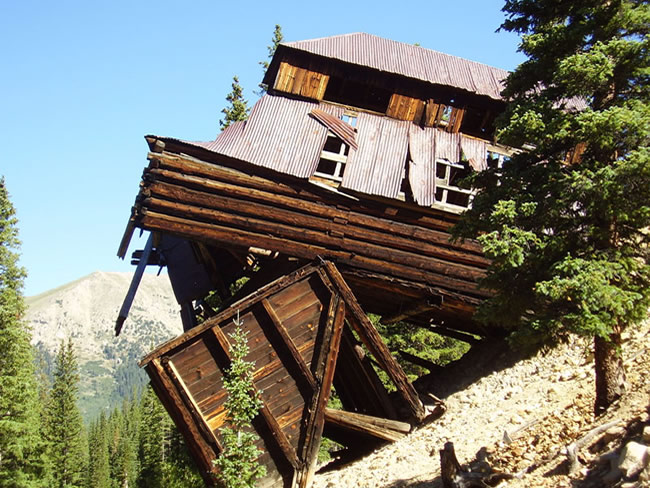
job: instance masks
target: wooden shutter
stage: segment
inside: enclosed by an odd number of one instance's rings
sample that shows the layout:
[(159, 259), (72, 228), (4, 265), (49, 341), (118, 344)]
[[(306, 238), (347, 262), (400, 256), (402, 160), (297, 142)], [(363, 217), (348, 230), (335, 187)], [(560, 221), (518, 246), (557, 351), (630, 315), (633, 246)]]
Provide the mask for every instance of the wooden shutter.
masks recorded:
[(391, 96), (391, 99), (386, 114), (391, 117), (401, 120), (413, 121), (418, 123), (422, 117), (425, 107), (425, 102), (419, 99), (397, 94), (396, 93)]
[(325, 74), (290, 65), (291, 64), (281, 61), (274, 87), (276, 90), (303, 96), (309, 98), (322, 100), (326, 89), (329, 76)]

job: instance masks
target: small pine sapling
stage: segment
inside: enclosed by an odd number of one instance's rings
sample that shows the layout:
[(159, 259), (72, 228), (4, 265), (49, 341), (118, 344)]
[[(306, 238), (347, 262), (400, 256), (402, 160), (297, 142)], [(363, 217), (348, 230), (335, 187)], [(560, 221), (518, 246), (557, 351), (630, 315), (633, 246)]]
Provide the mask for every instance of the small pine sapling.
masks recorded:
[(247, 343), (247, 332), (243, 332), (243, 323), (238, 315), (233, 321), (235, 325), (235, 331), (230, 335), (231, 341), (230, 353), (231, 357), (231, 364), (224, 377), (224, 386), (228, 394), (228, 398), (225, 404), (228, 414), (225, 427), (219, 429), (222, 439), (223, 451), (215, 463), (218, 470), (216, 477), (219, 486), (226, 488), (255, 488), (257, 480), (266, 475), (266, 467), (259, 464), (257, 460), (261, 451), (254, 445), (258, 437), (251, 428), (251, 423), (263, 404), (258, 395), (254, 392), (253, 383), (254, 363), (244, 360), (249, 351)]

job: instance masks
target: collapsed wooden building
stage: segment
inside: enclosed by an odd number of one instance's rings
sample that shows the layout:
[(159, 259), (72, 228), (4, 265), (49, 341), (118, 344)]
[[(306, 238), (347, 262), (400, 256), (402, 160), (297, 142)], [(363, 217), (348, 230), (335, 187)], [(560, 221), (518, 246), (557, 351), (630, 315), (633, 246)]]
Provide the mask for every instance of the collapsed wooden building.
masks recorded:
[[(162, 346), (143, 361), (161, 398), (187, 438), (205, 474), (212, 469), (209, 461), (219, 454), (218, 428), (223, 418), (219, 368), (228, 363), (227, 331), (238, 308), (254, 319), (250, 337), (261, 337), (277, 356), (282, 374), (269, 371), (260, 355), (258, 376), (269, 382), (291, 376), (298, 403), (277, 406), (295, 413), (299, 434), (292, 438), (279, 411), (269, 407), (262, 412), (259, 429), (272, 470), (267, 486), (307, 486), (321, 430), (354, 445), (352, 415), (366, 415), (369, 425), (393, 425), (389, 421), (421, 422), (425, 412), (399, 366), (392, 359), (365, 313), (378, 313), (384, 322), (408, 321), (449, 336), (464, 337), (499, 335), (501, 330), (480, 325), (471, 318), (476, 307), (488, 294), (477, 285), (488, 263), (476, 241), (450, 241), (450, 230), (472, 199), (472, 191), (458, 184), (470, 172), (504, 164), (512, 150), (494, 144), (494, 119), (505, 106), (500, 97), (505, 71), (451, 56), (365, 34), (353, 34), (279, 45), (264, 78), (269, 91), (255, 104), (247, 121), (231, 124), (212, 142), (190, 142), (158, 136), (146, 136), (150, 150), (139, 193), (118, 252), (124, 258), (135, 228), (152, 231), (145, 250), (136, 254), (138, 269), (129, 297), (135, 292), (139, 275), (147, 264), (167, 265), (186, 333), (177, 340)], [(391, 398), (379, 384), (372, 365), (364, 364), (358, 341), (365, 345), (379, 368), (386, 370), (398, 389)], [(343, 402), (344, 413), (327, 411), (322, 399), (328, 397), (332, 381)], [(276, 293), (300, 296), (285, 310), (272, 304)], [(214, 311), (204, 299), (215, 292), (223, 305)], [(377, 427), (375, 438), (391, 439), (391, 427)], [(202, 362), (213, 361), (212, 376), (201, 374)], [(129, 296), (117, 324), (118, 333), (128, 310)], [(295, 290), (305, 281), (314, 284), (311, 292)], [(233, 285), (244, 277), (249, 279), (235, 294)], [(310, 341), (300, 331), (312, 327)], [(327, 344), (317, 334), (332, 335)], [(338, 313), (333, 303), (344, 303)], [(197, 381), (203, 389), (191, 390)], [(362, 433), (372, 437), (372, 427)]]

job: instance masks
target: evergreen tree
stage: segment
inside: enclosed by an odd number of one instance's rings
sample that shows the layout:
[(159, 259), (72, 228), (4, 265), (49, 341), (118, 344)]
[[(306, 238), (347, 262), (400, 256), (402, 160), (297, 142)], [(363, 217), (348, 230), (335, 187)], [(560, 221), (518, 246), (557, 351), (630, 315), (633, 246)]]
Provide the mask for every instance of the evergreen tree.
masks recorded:
[(139, 471), (136, 486), (143, 488), (184, 488), (200, 487), (205, 486), (195, 465), (190, 457), (186, 446), (163, 406), (156, 396), (151, 387), (148, 387), (142, 395), (139, 415), (141, 419), (139, 423), (138, 461)]
[(164, 486), (164, 464), (167, 459), (168, 434), (170, 427), (170, 421), (168, 415), (149, 386), (143, 394), (141, 401), (141, 420), (138, 453), (140, 468), (137, 484), (139, 488), (158, 488)]
[(78, 487), (84, 487), (87, 458), (87, 452), (85, 445), (82, 418), (77, 404), (79, 375), (73, 342), (70, 338), (66, 343), (62, 341), (61, 346), (56, 356), (53, 385), (47, 404), (45, 433), (48, 444), (49, 456), (53, 462), (52, 471), (53, 479), (52, 486), (63, 488)]
[(648, 261), (650, 214), (650, 101), (649, 97), (650, 7), (644, 0), (587, 0), (559, 2), (555, 0), (507, 0), (504, 9), (508, 17), (501, 28), (522, 35), (520, 48), (529, 58), (509, 76), (504, 94), (509, 103), (500, 134), (501, 141), (512, 146), (531, 148), (514, 156), (502, 169), (490, 169), (478, 175), (472, 183), (480, 190), (458, 231), (462, 236), (479, 236), (486, 253), (493, 261), (484, 284), (497, 292), (479, 311), (483, 320), (498, 320), (519, 332), (518, 337), (536, 341), (561, 339), (571, 332), (594, 338), (596, 370), (596, 412), (600, 412), (624, 392), (624, 376), (618, 351), (622, 330), (645, 319), (650, 301), (650, 268)]
[[(263, 78), (266, 73), (270, 65), (269, 60), (272, 59), (278, 46), (284, 39), (283, 33), (280, 25), (276, 24), (271, 42), (271, 45), (267, 46), (268, 54), (268, 59), (258, 63), (263, 67)], [(260, 90), (256, 93), (259, 97), (263, 95), (267, 92), (268, 86), (264, 83), (260, 83), (259, 86)]]
[(136, 462), (136, 458), (137, 454), (132, 443), (131, 434), (128, 429), (127, 414), (128, 414), (127, 401), (125, 398), (122, 409), (115, 408), (109, 418), (109, 461), (112, 485), (117, 488), (124, 488), (129, 486), (129, 480), (132, 485), (135, 480)]
[(24, 269), (18, 265), (18, 249), (20, 245), (14, 208), (10, 201), (4, 178), (0, 178), (0, 487), (26, 487), (47, 486), (47, 464), (45, 454), (45, 448), (40, 435), (40, 410), (38, 400), (38, 389), (34, 370), (33, 353), (30, 343), (30, 333), (22, 320), (25, 308), (22, 290), (25, 273)]
[(103, 411), (98, 418), (90, 424), (88, 436), (89, 465), (87, 483), (88, 488), (111, 488), (110, 476), (108, 446), (108, 429), (107, 420)]
[(247, 102), (243, 97), (243, 90), (240, 84), (237, 76), (233, 76), (232, 91), (226, 96), (226, 100), (229, 102), (229, 106), (223, 109), (222, 112), (224, 115), (223, 119), (219, 121), (222, 130), (226, 128), (232, 123), (245, 120), (248, 118), (249, 110)]
[(227, 426), (220, 429), (223, 447), (223, 451), (215, 462), (218, 468), (217, 479), (219, 485), (225, 488), (255, 488), (257, 480), (266, 475), (266, 468), (257, 462), (260, 453), (255, 444), (258, 437), (251, 429), (251, 423), (259, 411), (262, 405), (261, 399), (253, 393), (253, 363), (246, 361), (245, 358), (249, 351), (246, 335), (243, 331), (238, 317), (235, 321), (236, 329), (231, 335), (232, 343), (230, 350), (231, 358), (231, 363), (228, 370), (224, 376), (224, 387), (229, 395), (225, 404), (228, 414), (226, 422)]

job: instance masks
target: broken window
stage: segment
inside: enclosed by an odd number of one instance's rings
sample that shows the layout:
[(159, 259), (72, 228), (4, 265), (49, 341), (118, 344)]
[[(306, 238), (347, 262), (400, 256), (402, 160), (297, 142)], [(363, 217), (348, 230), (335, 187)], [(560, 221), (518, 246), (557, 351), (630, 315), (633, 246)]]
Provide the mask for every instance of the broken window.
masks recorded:
[(502, 168), (504, 164), (510, 159), (507, 155), (496, 152), (497, 151), (487, 150), (487, 168), (498, 169)]
[(471, 135), (485, 139), (492, 139), (494, 132), (494, 122), (495, 116), (492, 111), (475, 107), (467, 107), (462, 121), (460, 130), (462, 133)]
[(470, 174), (472, 170), (467, 161), (455, 163), (444, 159), (440, 159), (436, 161), (436, 185), (435, 206), (441, 206), (448, 210), (459, 212), (469, 207), (471, 203), (474, 193), (472, 189), (460, 188), (459, 183)]
[(434, 99), (429, 99), (424, 110), (424, 125), (427, 127), (437, 127), (444, 128), (447, 132), (454, 133), (458, 133), (465, 114), (465, 109), (453, 106), (454, 100), (452, 100), (448, 103), (437, 103)]
[[(342, 181), (344, 171), (349, 151), (349, 146), (333, 133), (329, 132), (321, 154), (317, 169), (313, 175), (336, 181)], [(353, 119), (356, 121), (356, 117)]]
[(341, 120), (347, 123), (352, 127), (356, 127), (358, 114), (355, 112), (346, 111), (341, 117)]

